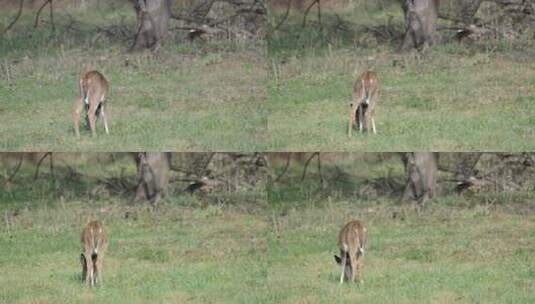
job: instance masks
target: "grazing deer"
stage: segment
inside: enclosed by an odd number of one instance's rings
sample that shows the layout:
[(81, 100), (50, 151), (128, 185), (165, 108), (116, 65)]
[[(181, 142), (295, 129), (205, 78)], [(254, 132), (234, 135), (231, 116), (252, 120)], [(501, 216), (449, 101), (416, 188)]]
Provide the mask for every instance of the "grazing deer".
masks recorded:
[(82, 272), (82, 281), (88, 283), (89, 286), (94, 286), (102, 283), (102, 267), (103, 259), (107, 246), (107, 237), (101, 222), (97, 221), (88, 222), (83, 231), (81, 236), (82, 248), (81, 258)]
[(371, 71), (366, 71), (353, 83), (352, 102), (350, 103), (351, 109), (349, 122), (348, 135), (350, 138), (352, 135), (352, 130), (356, 122), (358, 125), (359, 131), (368, 130), (368, 122), (371, 122), (373, 133), (376, 134), (376, 128), (374, 119), (379, 83), (376, 72)]
[(346, 280), (350, 279), (353, 283), (356, 277), (358, 283), (359, 280), (361, 263), (360, 259), (364, 252), (367, 242), (367, 230), (362, 222), (358, 220), (353, 220), (346, 224), (340, 231), (338, 239), (338, 246), (340, 250), (340, 257), (335, 255), (334, 257), (337, 264), (341, 265), (341, 270), (340, 283), (344, 283), (344, 277)]
[(79, 121), (81, 113), (85, 108), (87, 115), (87, 121), (94, 137), (96, 134), (95, 125), (97, 116), (102, 116), (103, 123), (105, 128), (106, 134), (109, 134), (107, 118), (105, 111), (106, 97), (109, 87), (108, 81), (106, 79), (100, 72), (93, 70), (82, 73), (79, 82), (79, 95), (73, 104), (72, 111), (72, 116), (73, 124), (76, 136), (79, 137)]

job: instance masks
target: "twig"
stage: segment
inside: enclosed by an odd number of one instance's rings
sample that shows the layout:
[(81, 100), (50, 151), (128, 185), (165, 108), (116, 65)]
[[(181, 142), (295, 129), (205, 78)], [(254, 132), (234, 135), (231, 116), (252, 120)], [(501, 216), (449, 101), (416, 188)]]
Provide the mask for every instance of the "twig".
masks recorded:
[[(215, 155), (215, 153), (211, 153), (207, 160), (206, 161), (202, 168), (203, 168), (203, 171), (206, 171), (207, 168)], [(204, 172), (203, 173), (204, 175)]]
[(8, 235), (12, 234), (10, 232), (10, 228), (9, 215), (7, 209), (4, 213), (4, 217), (6, 225), (6, 227)]
[(55, 26), (53, 12), (53, 0), (49, 0), (50, 5), (49, 6), (50, 16), (50, 20), (52, 28), (52, 32), (55, 32)]
[(302, 23), (302, 27), (305, 27), (306, 25), (306, 20), (309, 12), (314, 5), (317, 4), (319, 5), (319, 0), (313, 0), (311, 4), (307, 7), (304, 13), (303, 21)]
[(317, 154), (318, 166), (318, 170), (320, 178), (320, 182), (321, 188), (324, 188), (324, 179), (322, 174), (321, 161), (321, 156), (319, 152)]
[[(320, 33), (321, 31), (322, 33), (323, 29), (321, 14), (321, 4), (320, 0), (317, 0), (317, 7), (318, 21), (320, 29)], [(318, 159), (319, 161), (319, 158)]]
[(37, 28), (39, 23), (39, 20), (41, 12), (47, 4), (51, 3), (52, 0), (46, 0), (38, 10), (36, 14), (35, 22), (34, 23), (34, 27)]
[(54, 168), (53, 154), (51, 152), (49, 156), (50, 162), (50, 172), (53, 178), (54, 179), (55, 179)]
[(17, 14), (14, 19), (4, 30), (0, 35), (6, 34), (5, 33), (9, 30), (10, 30), (13, 25), (17, 22), (20, 17), (22, 13), (23, 9), (24, 0), (20, 0), (19, 4), (19, 8)]
[(7, 78), (7, 83), (11, 85), (11, 77), (10, 66), (7, 58), (5, 58), (4, 61), (5, 70), (6, 80)]
[(24, 156), (21, 152), (20, 155), (19, 161), (16, 167), (9, 177), (7, 178), (6, 182), (11, 182), (20, 168), (23, 160), (23, 156)]
[(286, 9), (285, 13), (281, 19), (276, 25), (273, 29), (272, 32), (274, 32), (278, 30), (287, 19), (289, 15), (290, 10), (292, 2), (292, 0), (288, 0), (287, 8)]
[(277, 176), (273, 182), (274, 183), (278, 182), (287, 171), (287, 170), (289, 167), (290, 162), (291, 158), (291, 154), (289, 152), (287, 155), (286, 163), (284, 168), (282, 172)]
[[(47, 156), (52, 155), (52, 152), (46, 152), (40, 159), (38, 162), (34, 176), (34, 180), (36, 180), (38, 178), (40, 166), (43, 161)], [(52, 166), (51, 167), (52, 169)]]
[(301, 176), (301, 181), (303, 181), (306, 175), (307, 169), (310, 162), (315, 156), (318, 156), (319, 158), (319, 152), (314, 152), (307, 160), (305, 163), (303, 170), (302, 177)]

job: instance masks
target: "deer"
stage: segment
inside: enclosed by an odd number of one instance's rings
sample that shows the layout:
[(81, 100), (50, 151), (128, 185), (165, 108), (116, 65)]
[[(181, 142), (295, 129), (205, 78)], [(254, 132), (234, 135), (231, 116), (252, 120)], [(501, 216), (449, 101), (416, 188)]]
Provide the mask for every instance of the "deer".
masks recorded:
[(79, 128), (79, 121), (81, 113), (85, 109), (87, 116), (87, 122), (94, 138), (96, 135), (96, 126), (95, 126), (97, 117), (101, 116), (102, 118), (106, 134), (109, 134), (109, 131), (107, 117), (105, 109), (107, 95), (109, 88), (109, 84), (105, 77), (99, 72), (95, 70), (83, 71), (79, 80), (79, 95), (75, 100), (72, 107), (72, 118), (75, 134), (78, 138), (80, 137)]
[(82, 282), (87, 283), (90, 287), (94, 287), (97, 284), (102, 284), (102, 271), (104, 254), (107, 248), (107, 242), (108, 242), (106, 233), (101, 222), (97, 220), (92, 220), (87, 223), (81, 234), (82, 252), (80, 258), (82, 269)]
[(357, 123), (359, 132), (368, 131), (368, 122), (371, 122), (373, 134), (376, 134), (376, 129), (374, 117), (375, 115), (375, 108), (378, 97), (379, 85), (379, 81), (375, 72), (371, 71), (364, 71), (361, 75), (353, 84), (352, 95), (352, 101), (349, 103), (351, 108), (348, 131), (348, 136), (352, 137), (352, 130)]
[(339, 233), (338, 240), (338, 245), (340, 252), (340, 256), (334, 255), (335, 260), (338, 265), (341, 265), (341, 270), (340, 283), (342, 284), (345, 280), (349, 280), (352, 282), (360, 282), (360, 272), (361, 264), (360, 260), (364, 253), (367, 242), (367, 229), (364, 224), (364, 223), (358, 220), (352, 220), (343, 227)]

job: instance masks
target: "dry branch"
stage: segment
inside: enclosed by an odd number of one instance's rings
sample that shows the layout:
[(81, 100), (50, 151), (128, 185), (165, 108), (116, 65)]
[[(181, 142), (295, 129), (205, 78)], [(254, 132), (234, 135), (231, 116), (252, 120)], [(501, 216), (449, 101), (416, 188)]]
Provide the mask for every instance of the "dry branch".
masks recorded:
[(19, 2), (19, 6), (17, 14), (13, 20), (4, 30), (0, 35), (3, 35), (4, 34), (11, 29), (18, 20), (20, 17), (22, 13), (23, 9), (24, 0), (20, 0)]

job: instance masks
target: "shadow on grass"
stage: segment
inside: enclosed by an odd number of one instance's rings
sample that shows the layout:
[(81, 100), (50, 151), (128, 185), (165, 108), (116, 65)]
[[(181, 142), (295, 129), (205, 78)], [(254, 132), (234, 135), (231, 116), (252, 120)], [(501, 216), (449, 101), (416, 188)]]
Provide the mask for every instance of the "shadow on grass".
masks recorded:
[[(286, 204), (290, 203), (294, 207), (301, 205), (306, 205), (310, 203), (322, 205), (330, 200), (353, 200), (358, 197), (364, 200), (375, 200), (379, 197), (385, 197), (390, 199), (397, 198), (401, 195), (404, 188), (404, 176), (381, 176), (365, 178), (359, 177), (352, 174), (348, 171), (335, 164), (322, 164), (321, 176), (317, 170), (316, 163), (312, 161), (309, 166), (308, 171), (304, 179), (302, 179), (302, 172), (303, 168), (295, 168), (288, 173), (284, 175), (275, 183), (270, 183), (267, 188), (268, 195), (268, 199), (270, 206), (276, 209), (280, 207), (287, 208)], [(279, 174), (284, 169), (276, 167), (275, 171)]]
[[(111, 4), (105, 9), (96, 10), (90, 9), (81, 11), (70, 9), (55, 9), (53, 27), (48, 17), (42, 14), (39, 23), (35, 24), (36, 10), (27, 10), (8, 33), (4, 34), (0, 40), (0, 54), (33, 54), (37, 52), (53, 54), (65, 51), (66, 49), (83, 47), (92, 49), (105, 48), (112, 46), (125, 49), (129, 47), (135, 34), (135, 17), (133, 11), (125, 6)], [(11, 20), (13, 12), (8, 9), (1, 17), (5, 14), (5, 19)], [(130, 18), (125, 18), (128, 14)]]
[(355, 47), (362, 48), (375, 48), (379, 47), (396, 48), (401, 42), (403, 31), (403, 24), (392, 22), (391, 18), (384, 24), (377, 24), (373, 25), (356, 23), (349, 20), (345, 17), (333, 12), (323, 12), (321, 22), (315, 20), (307, 22), (304, 27), (302, 23), (302, 17), (288, 20), (281, 25), (275, 32), (268, 36), (268, 53), (273, 56), (282, 55), (289, 53), (304, 53), (311, 50), (315, 52), (326, 52), (330, 47), (339, 48)]

